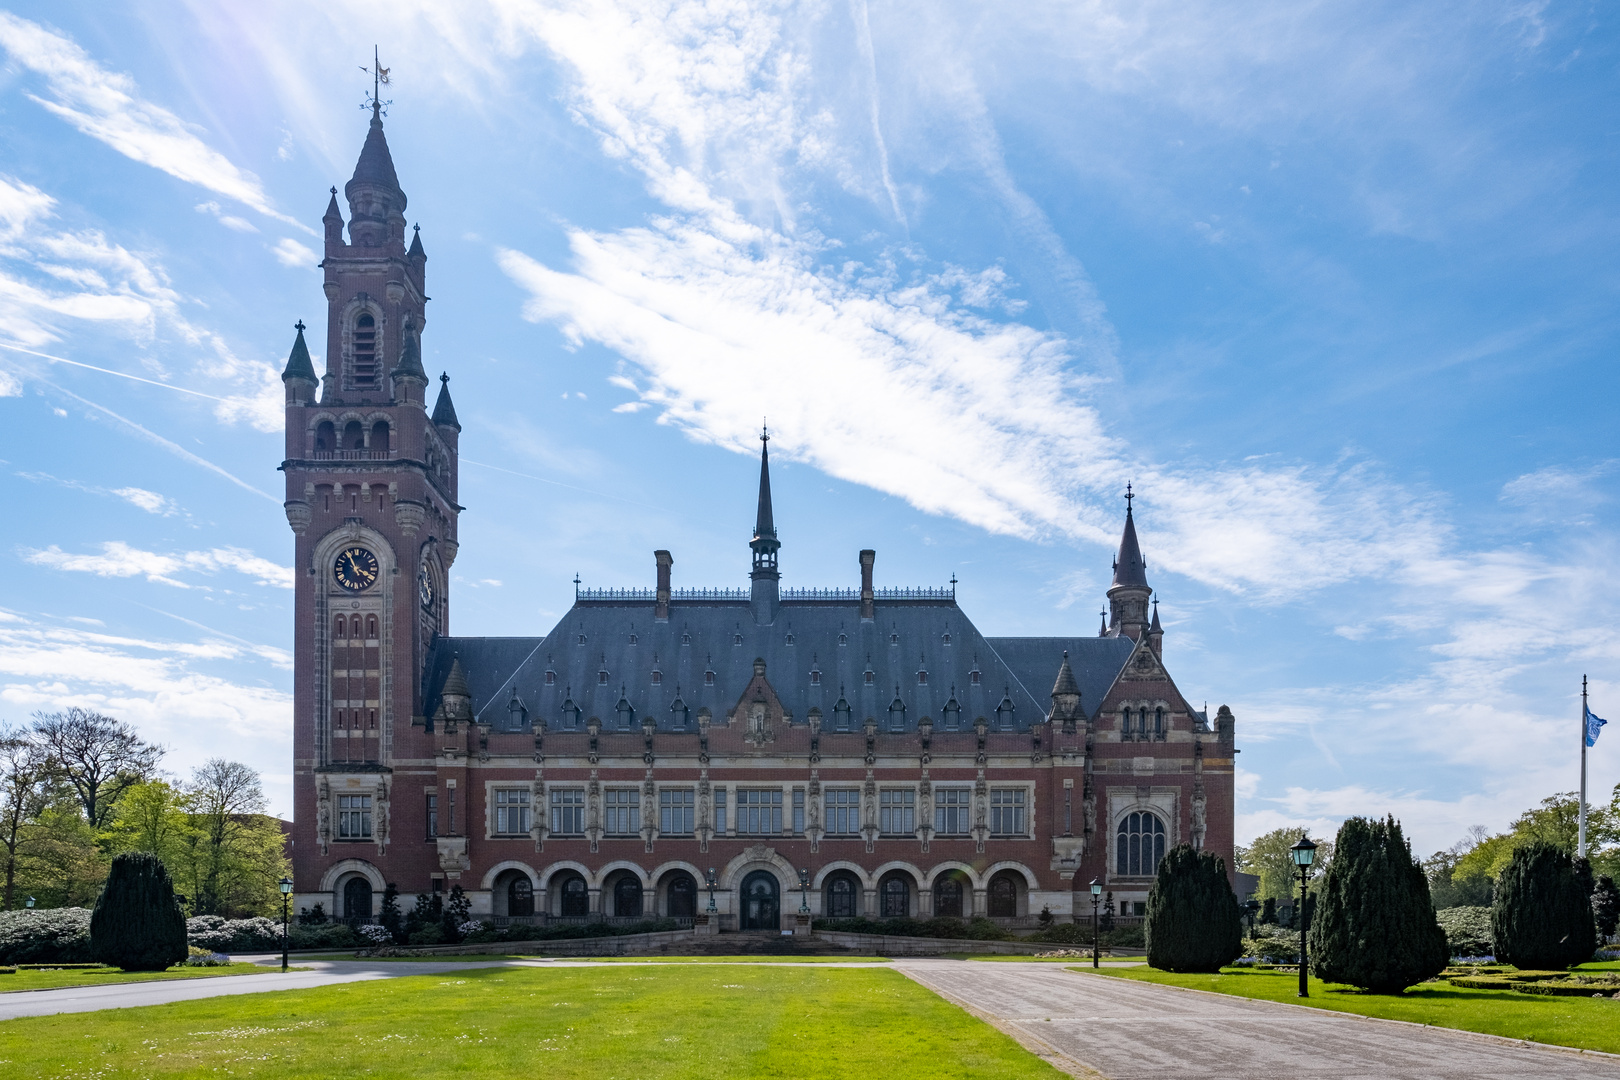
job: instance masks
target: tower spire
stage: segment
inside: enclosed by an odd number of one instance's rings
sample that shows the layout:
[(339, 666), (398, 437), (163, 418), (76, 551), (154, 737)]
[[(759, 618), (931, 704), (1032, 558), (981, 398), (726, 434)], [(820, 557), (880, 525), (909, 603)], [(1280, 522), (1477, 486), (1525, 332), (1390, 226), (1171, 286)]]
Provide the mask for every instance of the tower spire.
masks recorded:
[(1108, 591), (1111, 615), (1110, 631), (1139, 640), (1149, 625), (1148, 602), (1152, 592), (1145, 575), (1145, 565), (1135, 527), (1133, 501), (1135, 496), (1132, 485), (1128, 484), (1126, 493), (1127, 513), (1120, 543), (1114, 563), (1112, 584)]
[(777, 552), (780, 546), (774, 526), (768, 459), (769, 428), (762, 428), (761, 437), (762, 447), (758, 502), (754, 535), (749, 545), (753, 553), (753, 566), (751, 574), (751, 595), (753, 612), (756, 623), (766, 626), (774, 621), (779, 603), (779, 572), (777, 562)]

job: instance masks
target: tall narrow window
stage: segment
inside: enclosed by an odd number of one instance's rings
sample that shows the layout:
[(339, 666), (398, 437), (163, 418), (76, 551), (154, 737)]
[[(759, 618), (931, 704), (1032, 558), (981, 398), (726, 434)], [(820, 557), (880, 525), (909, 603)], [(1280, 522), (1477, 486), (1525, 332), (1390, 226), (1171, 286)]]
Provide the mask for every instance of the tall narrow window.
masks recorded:
[(690, 788), (682, 789), (661, 789), (660, 794), (660, 834), (667, 836), (688, 836), (694, 832), (694, 790)]
[(1121, 820), (1116, 833), (1116, 874), (1131, 876), (1152, 876), (1164, 854), (1166, 833), (1163, 821), (1151, 812), (1132, 812)]
[(563, 836), (576, 836), (584, 834), (584, 813), (585, 793), (583, 789), (553, 789), (550, 796), (551, 806), (551, 830), (553, 834)]
[(634, 788), (608, 789), (604, 794), (604, 822), (606, 834), (616, 836), (629, 836), (638, 834), (640, 830), (639, 811), (639, 792)]
[(936, 788), (935, 793), (935, 831), (942, 836), (966, 836), (970, 828), (971, 788)]
[(372, 836), (372, 820), (371, 795), (339, 795), (338, 800), (338, 839), (343, 840), (369, 840)]
[(715, 831), (717, 836), (724, 836), (727, 832), (727, 790), (723, 787), (717, 787), (714, 792), (715, 808)]
[(793, 794), (793, 834), (798, 835), (803, 835), (805, 827), (805, 789), (794, 789)]
[(826, 804), (825, 825), (828, 834), (836, 836), (856, 836), (860, 830), (860, 791), (853, 789), (829, 789), (823, 792)]
[(1156, 739), (1164, 739), (1164, 712), (1163, 708), (1156, 708), (1154, 716), (1154, 735)]
[(434, 840), (438, 834), (437, 794), (431, 792), (426, 794), (426, 839)]
[(529, 832), (530, 792), (526, 789), (497, 789), (496, 794), (496, 811), (495, 830), (496, 834), (511, 835), (525, 834)]
[(375, 320), (371, 314), (362, 312), (355, 321), (352, 339), (353, 348), (351, 373), (354, 385), (361, 388), (370, 387), (377, 385), (377, 334)]
[(1021, 836), (1025, 834), (1025, 789), (991, 789), (991, 833), (997, 836)]
[(915, 833), (915, 791), (911, 789), (885, 789), (880, 792), (880, 832), (885, 835), (897, 836)]

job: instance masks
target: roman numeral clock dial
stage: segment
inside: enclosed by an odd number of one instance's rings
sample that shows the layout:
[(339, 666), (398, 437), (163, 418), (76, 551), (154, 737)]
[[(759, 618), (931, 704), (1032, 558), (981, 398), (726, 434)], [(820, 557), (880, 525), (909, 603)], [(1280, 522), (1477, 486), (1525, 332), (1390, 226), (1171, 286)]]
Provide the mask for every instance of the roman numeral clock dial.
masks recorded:
[(365, 548), (356, 546), (345, 549), (338, 555), (334, 565), (334, 579), (339, 586), (350, 591), (359, 592), (369, 587), (377, 581), (379, 566), (377, 559), (374, 554)]

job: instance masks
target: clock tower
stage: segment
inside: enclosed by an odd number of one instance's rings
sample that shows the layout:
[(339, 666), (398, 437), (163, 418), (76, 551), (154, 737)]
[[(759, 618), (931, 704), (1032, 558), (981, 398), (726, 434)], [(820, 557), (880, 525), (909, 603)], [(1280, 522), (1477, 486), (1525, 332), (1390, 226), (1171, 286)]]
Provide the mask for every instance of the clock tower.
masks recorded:
[(348, 238), (335, 187), (324, 217), (324, 292), (328, 302), (324, 375), (317, 378), (300, 321), (285, 371), (285, 511), (295, 539), (294, 866), (299, 897), (330, 898), (337, 879), (378, 890), (396, 875), (414, 876), (414, 864), (392, 853), (391, 836), (425, 835), (423, 800), (396, 798), (395, 786), (404, 774), (433, 767), (422, 715), (422, 671), (433, 638), (448, 632), (448, 572), (456, 554), (459, 425), (444, 376), (431, 414), (426, 409), (427, 376), (420, 355), (425, 324), (425, 252), (418, 232), (406, 244), (406, 196), (399, 184), (376, 105), (353, 176), (345, 186)]

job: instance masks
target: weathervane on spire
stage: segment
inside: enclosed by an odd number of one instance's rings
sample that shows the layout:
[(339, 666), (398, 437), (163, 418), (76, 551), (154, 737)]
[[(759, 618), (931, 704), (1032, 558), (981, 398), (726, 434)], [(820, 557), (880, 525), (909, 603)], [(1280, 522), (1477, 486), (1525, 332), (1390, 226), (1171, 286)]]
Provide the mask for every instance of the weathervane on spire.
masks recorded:
[(360, 70), (373, 75), (374, 84), (373, 93), (360, 107), (364, 109), (371, 109), (375, 116), (386, 115), (386, 108), (392, 104), (392, 101), (381, 101), (379, 96), (380, 86), (391, 84), (390, 69), (381, 66), (377, 46), (374, 45), (374, 63), (372, 67), (361, 66)]
[(1128, 513), (1131, 511), (1134, 495), (1132, 491), (1132, 484), (1128, 480), (1127, 487), (1127, 491), (1126, 496), (1128, 509)]
[(762, 417), (761, 441), (765, 443), (769, 442), (768, 425), (766, 419)]

